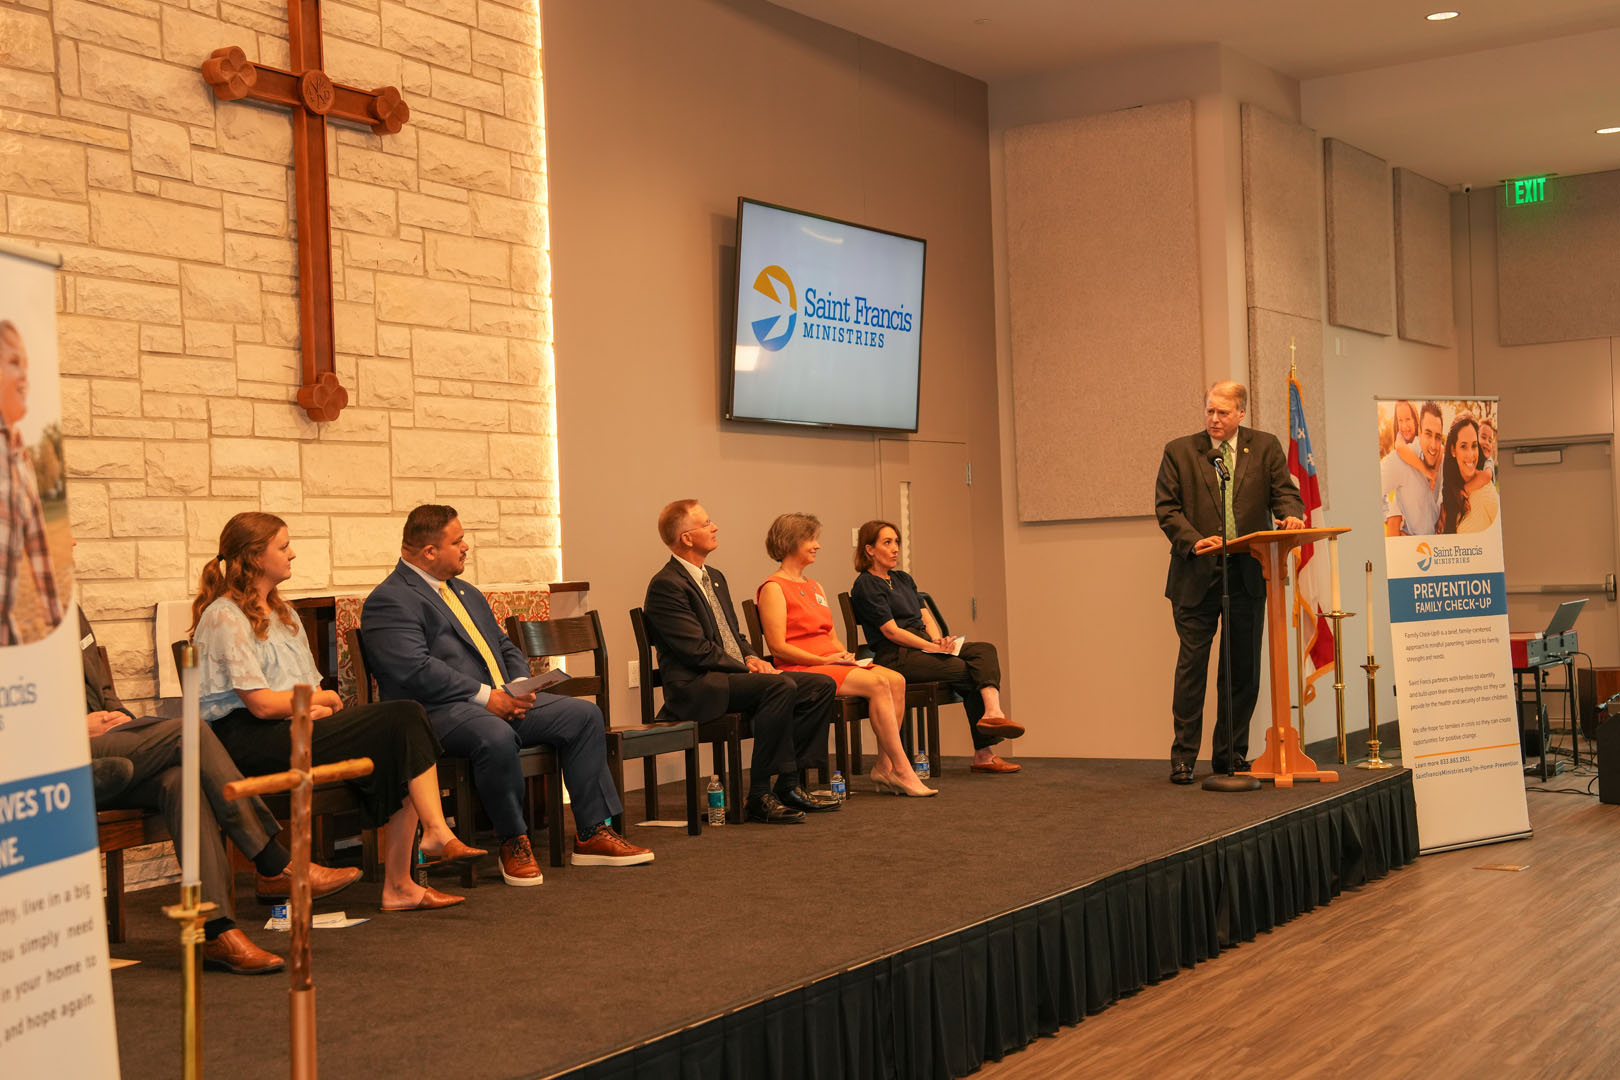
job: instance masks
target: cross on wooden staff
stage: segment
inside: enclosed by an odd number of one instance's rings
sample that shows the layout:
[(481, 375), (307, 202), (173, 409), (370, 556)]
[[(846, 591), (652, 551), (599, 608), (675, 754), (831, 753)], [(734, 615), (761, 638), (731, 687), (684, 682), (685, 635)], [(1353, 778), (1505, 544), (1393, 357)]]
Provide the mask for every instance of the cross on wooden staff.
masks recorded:
[(291, 791), (292, 819), (290, 927), (291, 931), (289, 1008), (291, 1044), (291, 1074), (294, 1080), (316, 1080), (315, 1002), (310, 960), (311, 898), (309, 881), (312, 786), (369, 775), (374, 769), (371, 758), (357, 758), (311, 768), (312, 721), (310, 717), (311, 686), (298, 684), (293, 690), (290, 767), (288, 771), (234, 781), (223, 787), (224, 798), (232, 800), (287, 791)]
[(411, 113), (395, 86), (369, 91), (332, 82), (323, 69), (320, 0), (288, 0), (288, 18), (292, 72), (250, 62), (241, 48), (232, 46), (215, 50), (200, 70), (217, 98), (225, 102), (247, 98), (289, 108), (292, 112), (299, 281), (302, 381), (296, 400), (312, 421), (335, 420), (349, 399), (335, 372), (326, 123), (327, 116), (366, 125), (379, 135), (398, 133)]

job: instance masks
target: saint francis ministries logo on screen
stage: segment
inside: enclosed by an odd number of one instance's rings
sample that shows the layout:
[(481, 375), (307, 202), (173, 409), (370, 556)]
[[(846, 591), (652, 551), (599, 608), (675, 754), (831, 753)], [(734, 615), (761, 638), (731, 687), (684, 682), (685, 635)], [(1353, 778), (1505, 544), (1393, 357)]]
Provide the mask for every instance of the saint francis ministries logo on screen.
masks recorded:
[(802, 313), (791, 276), (780, 265), (770, 265), (761, 270), (754, 280), (755, 307), (761, 316), (750, 320), (750, 326), (760, 347), (767, 351), (780, 351), (792, 338), (803, 314), (800, 336), (809, 340), (883, 349), (888, 332), (911, 333), (915, 318), (903, 305), (893, 308), (884, 307), (863, 296), (834, 297), (813, 287), (805, 290)]
[(779, 351), (791, 338), (798, 319), (798, 304), (794, 285), (788, 273), (781, 266), (771, 265), (760, 271), (753, 284), (754, 291), (767, 299), (775, 309), (763, 317), (752, 320), (751, 327), (760, 346), (767, 351)]

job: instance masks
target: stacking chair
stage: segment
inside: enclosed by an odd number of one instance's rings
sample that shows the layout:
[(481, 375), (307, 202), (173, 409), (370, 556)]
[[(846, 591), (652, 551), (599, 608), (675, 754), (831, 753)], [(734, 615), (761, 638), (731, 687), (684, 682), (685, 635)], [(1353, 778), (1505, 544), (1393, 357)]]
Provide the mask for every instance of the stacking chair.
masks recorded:
[[(519, 761), (526, 788), (526, 811), (532, 832), (536, 824), (535, 807), (543, 805), (548, 841), (548, 862), (553, 867), (563, 866), (565, 830), (560, 766), (553, 750), (547, 746), (525, 747), (519, 751)], [(454, 832), (463, 843), (473, 846), (479, 809), (471, 763), (467, 758), (444, 754), (436, 761), (441, 796), (449, 798)], [(372, 704), (378, 700), (378, 694), (366, 662), (362, 632), (355, 628), (347, 631), (348, 646), (355, 678), (357, 704)], [(478, 885), (475, 863), (465, 863), (459, 869), (461, 887), (472, 888)]]
[[(644, 799), (647, 819), (659, 819), (659, 802), (657, 756), (667, 753), (681, 753), (684, 761), (687, 827), (690, 835), (702, 833), (702, 810), (700, 804), (697, 726), (689, 721), (615, 726), (611, 720), (607, 680), (610, 667), (598, 613), (593, 609), (585, 614), (568, 618), (534, 621), (512, 616), (506, 620), (506, 632), (529, 660), (589, 653), (593, 660), (594, 675), (573, 677), (547, 688), (548, 693), (594, 698), (603, 714), (610, 770), (622, 805), (625, 793), (624, 761), (641, 759), (644, 773)], [(623, 812), (614, 818), (613, 827), (623, 835)]]
[[(836, 710), (832, 719), (837, 767), (845, 775), (846, 789), (853, 778), (851, 770), (850, 735), (852, 729), (858, 731), (861, 720), (868, 718), (868, 706), (865, 699), (857, 696), (839, 694), (835, 699)], [(746, 627), (751, 646), (758, 655), (769, 660), (769, 652), (763, 637), (762, 625), (755, 600), (744, 599), (742, 603)], [(817, 765), (820, 783), (829, 783), (829, 771), (824, 754)]]
[[(941, 771), (938, 715), (940, 705), (961, 701), (955, 693), (938, 682), (908, 683), (905, 701), (907, 716), (902, 726), (902, 740), (911, 754), (916, 752), (916, 720), (920, 713), (924, 726), (926, 746), (932, 779), (939, 780)], [(838, 599), (845, 626), (847, 643), (859, 658), (873, 657), (874, 651), (869, 644), (860, 644), (860, 628), (854, 614), (849, 592), (840, 592)], [(861, 750), (858, 739), (853, 750), (853, 765), (858, 772), (862, 769)]]
[[(741, 824), (744, 816), (741, 741), (752, 736), (746, 719), (740, 713), (729, 713), (696, 724), (698, 742), (710, 744), (714, 768), (726, 793), (728, 823)], [(653, 690), (662, 687), (662, 678), (655, 661), (643, 609), (637, 606), (629, 611), (637, 648), (642, 722), (649, 726), (657, 723), (657, 711), (654, 706)]]

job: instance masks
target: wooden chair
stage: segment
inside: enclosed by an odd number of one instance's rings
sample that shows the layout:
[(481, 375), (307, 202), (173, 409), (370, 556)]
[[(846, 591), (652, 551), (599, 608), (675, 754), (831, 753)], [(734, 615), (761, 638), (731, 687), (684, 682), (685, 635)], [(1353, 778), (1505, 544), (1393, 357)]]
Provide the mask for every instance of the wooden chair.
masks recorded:
[(130, 848), (171, 840), (164, 817), (156, 811), (137, 809), (101, 810), (96, 814), (99, 848), (105, 857), (106, 875), (105, 906), (109, 941), (121, 944), (126, 938), (125, 877), (124, 851)]
[[(525, 783), (526, 811), (532, 832), (535, 826), (535, 807), (543, 806), (547, 832), (549, 865), (560, 868), (564, 863), (565, 831), (560, 767), (554, 751), (549, 746), (523, 747), (519, 752), (519, 763)], [(453, 832), (466, 844), (473, 846), (480, 809), (470, 759), (453, 755), (443, 755), (436, 760), (441, 797), (449, 800)], [(362, 634), (358, 628), (351, 628), (346, 633), (355, 679), (357, 704), (374, 704), (380, 699), (366, 662)], [(459, 879), (463, 888), (477, 887), (476, 864), (468, 863), (460, 866)]]
[[(681, 753), (684, 760), (687, 824), (689, 835), (701, 835), (703, 816), (700, 795), (697, 726), (689, 721), (616, 726), (611, 721), (606, 679), (610, 668), (598, 613), (593, 609), (580, 616), (534, 621), (512, 616), (506, 620), (506, 632), (529, 660), (589, 653), (593, 660), (594, 675), (573, 677), (547, 688), (546, 692), (576, 697), (593, 697), (603, 714), (610, 768), (622, 806), (625, 794), (624, 761), (641, 759), (644, 773), (644, 801), (647, 820), (660, 818), (657, 757), (666, 753)], [(613, 827), (623, 835), (623, 812), (613, 818)]]
[[(311, 856), (318, 861), (329, 865), (336, 859), (336, 841), (342, 836), (353, 836), (358, 831), (361, 840), (363, 877), (368, 881), (378, 881), (381, 876), (376, 829), (343, 828), (338, 819), (358, 816), (363, 812), (359, 797), (346, 783), (318, 784), (312, 791)], [(272, 813), (285, 829), (291, 821), (291, 800), (289, 794), (282, 793), (262, 797)], [(183, 639), (171, 643), (176, 669), (180, 672), (182, 648), (189, 643)]]
[[(710, 744), (715, 772), (727, 794), (727, 823), (740, 824), (744, 818), (741, 745), (742, 739), (751, 737), (746, 719), (739, 713), (729, 713), (696, 724), (698, 742)], [(652, 690), (662, 687), (662, 678), (655, 661), (643, 609), (637, 607), (630, 610), (630, 619), (637, 646), (642, 721), (645, 726), (657, 723)]]
[[(916, 719), (921, 716), (932, 780), (938, 780), (941, 775), (939, 728), (939, 709), (941, 705), (961, 701), (959, 697), (947, 687), (935, 682), (908, 682), (905, 703), (908, 715), (902, 726), (902, 740), (909, 754), (916, 753)], [(858, 657), (871, 657), (875, 652), (869, 643), (860, 645), (860, 628), (854, 614), (849, 592), (840, 592), (838, 599), (845, 626), (847, 642)], [(857, 740), (853, 752), (853, 765), (858, 772), (862, 768), (861, 749)]]
[[(861, 721), (868, 718), (868, 705), (866, 699), (857, 696), (840, 694), (835, 699), (835, 713), (832, 719), (837, 767), (844, 775), (847, 790), (853, 777), (851, 770), (850, 734), (852, 730), (858, 731)], [(748, 636), (754, 651), (764, 658), (771, 659), (768, 648), (763, 636), (762, 625), (755, 600), (744, 599), (742, 604)], [(820, 783), (829, 783), (829, 770), (824, 757), (817, 765)]]

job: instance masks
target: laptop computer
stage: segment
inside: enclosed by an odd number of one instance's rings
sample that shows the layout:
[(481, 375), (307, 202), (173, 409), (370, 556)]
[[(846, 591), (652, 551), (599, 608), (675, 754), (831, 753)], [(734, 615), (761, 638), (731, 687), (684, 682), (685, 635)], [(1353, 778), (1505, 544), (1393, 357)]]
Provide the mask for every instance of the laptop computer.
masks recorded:
[(1588, 601), (1586, 598), (1563, 602), (1552, 616), (1544, 632), (1544, 636), (1550, 637), (1556, 634), (1562, 634), (1572, 629), (1579, 615)]

